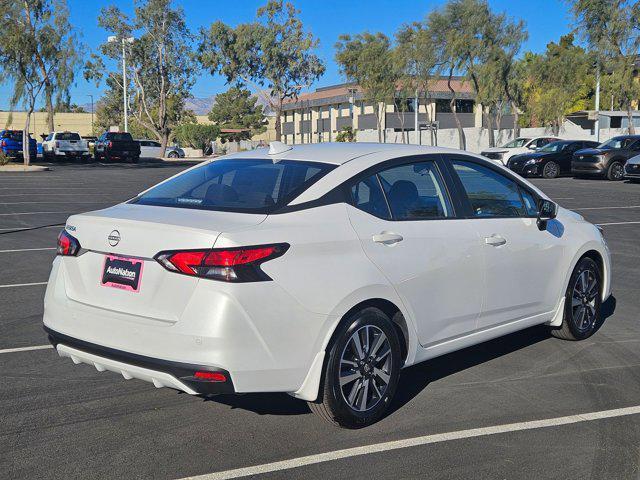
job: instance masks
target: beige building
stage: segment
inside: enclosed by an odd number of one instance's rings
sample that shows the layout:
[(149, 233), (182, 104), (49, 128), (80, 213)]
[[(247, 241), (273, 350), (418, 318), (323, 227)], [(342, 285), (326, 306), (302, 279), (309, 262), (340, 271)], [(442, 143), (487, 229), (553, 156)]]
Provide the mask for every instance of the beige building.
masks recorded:
[[(366, 99), (361, 89), (353, 84), (343, 84), (320, 88), (313, 92), (301, 94), (298, 98), (287, 103), (281, 117), (282, 141), (289, 144), (328, 142), (333, 141), (343, 127), (349, 126), (358, 131), (376, 131), (378, 128), (375, 107), (379, 109), (382, 129), (386, 134), (390, 132), (414, 131), (416, 119), (416, 98), (402, 99), (397, 98), (392, 102), (376, 106)], [(417, 101), (418, 113), (418, 129), (434, 128), (441, 129), (457, 128), (450, 102), (452, 94), (445, 79), (438, 79), (433, 82), (428, 92), (419, 92)], [(460, 77), (455, 77), (451, 83), (456, 99), (455, 110), (463, 128), (483, 127), (482, 106), (475, 102), (471, 86)], [(513, 115), (503, 115), (500, 128), (511, 128), (513, 124)]]
[[(92, 113), (56, 113), (54, 116), (54, 124), (55, 130), (65, 130), (77, 132), (82, 136), (92, 136)], [(6, 128), (10, 129), (23, 130), (26, 122), (26, 112), (14, 112), (0, 111), (0, 129)], [(39, 141), (43, 140), (41, 135), (47, 135), (49, 131), (47, 124), (47, 116), (46, 112), (34, 112), (31, 117), (30, 132), (33, 138)], [(9, 120), (10, 115), (12, 118), (10, 123)]]

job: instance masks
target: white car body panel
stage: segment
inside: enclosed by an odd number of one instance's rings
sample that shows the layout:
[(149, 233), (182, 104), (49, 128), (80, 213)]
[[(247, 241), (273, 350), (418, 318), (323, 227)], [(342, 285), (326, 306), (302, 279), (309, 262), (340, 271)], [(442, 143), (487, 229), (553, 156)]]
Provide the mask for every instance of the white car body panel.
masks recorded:
[[(570, 274), (580, 257), (588, 251), (598, 251), (603, 263), (603, 300), (610, 296), (610, 255), (598, 229), (574, 213), (561, 208), (546, 230), (539, 230), (534, 219), (457, 219), (397, 222), (379, 219), (343, 202), (313, 204), (328, 192), (365, 169), (397, 157), (431, 154), (463, 153), (457, 150), (377, 144), (318, 145), (296, 147), (272, 158), (263, 149), (222, 158), (270, 158), (273, 162), (287, 159), (329, 162), (338, 166), (289, 203), (290, 212), (266, 215), (126, 204), (69, 217), (66, 228), (85, 250), (79, 257), (56, 257), (45, 295), (44, 325), (55, 332), (111, 349), (162, 360), (218, 367), (230, 372), (235, 392), (288, 392), (304, 400), (316, 399), (326, 348), (342, 318), (358, 304), (374, 300), (396, 305), (403, 317), (407, 353), (405, 366), (537, 324), (557, 324)], [(260, 267), (274, 281), (234, 283), (191, 277), (166, 270), (152, 258), (161, 250), (227, 248), (283, 242), (291, 245), (283, 256), (268, 261)], [(139, 293), (100, 286), (99, 277), (106, 253), (143, 259), (144, 265)], [(165, 386), (181, 389), (181, 380), (134, 368), (76, 352), (76, 360)], [(385, 231), (402, 234), (403, 242), (390, 246), (372, 242), (372, 235)], [(488, 245), (484, 239), (497, 233), (508, 241), (502, 246)], [(121, 240), (113, 247), (107, 238), (117, 229)], [(59, 351), (71, 357), (73, 346), (58, 347)], [(525, 181), (521, 181), (543, 198), (544, 194)]]

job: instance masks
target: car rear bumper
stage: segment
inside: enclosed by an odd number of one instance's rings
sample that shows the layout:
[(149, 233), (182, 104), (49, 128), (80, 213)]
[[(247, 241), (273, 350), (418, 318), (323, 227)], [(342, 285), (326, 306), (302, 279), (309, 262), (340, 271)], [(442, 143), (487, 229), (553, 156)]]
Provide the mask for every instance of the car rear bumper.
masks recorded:
[[(75, 299), (67, 293), (67, 282), (77, 282), (65, 266), (63, 257), (56, 257), (45, 296), (43, 321), (45, 329), (53, 336), (52, 343), (75, 349), (101, 358), (75, 356), (83, 363), (119, 362), (106, 370), (124, 371), (133, 378), (154, 379), (164, 385), (163, 380), (146, 372), (138, 375), (132, 367), (173, 375), (173, 381), (182, 382), (197, 393), (219, 393), (220, 385), (208, 386), (205, 392), (201, 383), (189, 384), (188, 377), (196, 371), (226, 372), (232, 383), (229, 391), (240, 393), (263, 392), (295, 392), (301, 387), (324, 338), (336, 318), (307, 311), (275, 282), (258, 282), (242, 284), (230, 284), (209, 280), (201, 280), (190, 294), (183, 299), (176, 293), (175, 302), (185, 302), (175, 321), (127, 312), (125, 304), (102, 308), (87, 304), (85, 300)], [(173, 382), (168, 386), (192, 393)], [(118, 291), (113, 293), (120, 298), (129, 292)]]
[[(45, 326), (44, 330), (48, 335), (49, 340), (61, 357), (69, 357), (75, 364), (82, 363), (92, 365), (99, 371), (109, 371), (120, 373), (126, 380), (134, 378), (153, 383), (158, 388), (167, 387), (177, 389), (190, 394), (206, 394), (235, 393), (234, 387), (230, 374), (226, 370), (203, 365), (197, 365), (177, 362), (144, 356), (109, 348), (67, 336), (53, 330)], [(194, 377), (196, 372), (212, 372), (224, 375), (225, 381), (204, 381)]]

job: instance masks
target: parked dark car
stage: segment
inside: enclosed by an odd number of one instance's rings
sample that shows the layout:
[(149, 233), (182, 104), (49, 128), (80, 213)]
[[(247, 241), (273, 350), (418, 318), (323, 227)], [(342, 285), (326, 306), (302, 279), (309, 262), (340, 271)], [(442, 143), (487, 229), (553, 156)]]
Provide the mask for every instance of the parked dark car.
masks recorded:
[(610, 180), (622, 180), (624, 177), (624, 167), (628, 159), (640, 154), (640, 135), (626, 135), (614, 137), (595, 148), (591, 149), (580, 150), (574, 153), (572, 164), (572, 173), (576, 176), (600, 176), (608, 178)]
[(522, 154), (511, 157), (507, 163), (507, 167), (513, 171), (523, 176), (541, 176), (545, 178), (555, 178), (563, 174), (571, 174), (572, 168), (571, 164), (573, 155), (576, 151), (587, 148), (595, 148), (600, 144), (594, 141), (574, 140), (562, 140), (549, 143), (536, 151)]
[[(23, 130), (0, 130), (0, 149), (3, 154), (11, 158), (22, 158), (23, 154)], [(37, 156), (37, 141), (29, 136), (29, 150), (31, 159), (35, 160)]]
[(141, 151), (139, 142), (133, 139), (130, 133), (124, 132), (105, 132), (96, 140), (94, 150), (94, 158), (98, 161), (103, 160), (107, 161), (120, 160), (129, 160), (135, 163), (139, 160)]

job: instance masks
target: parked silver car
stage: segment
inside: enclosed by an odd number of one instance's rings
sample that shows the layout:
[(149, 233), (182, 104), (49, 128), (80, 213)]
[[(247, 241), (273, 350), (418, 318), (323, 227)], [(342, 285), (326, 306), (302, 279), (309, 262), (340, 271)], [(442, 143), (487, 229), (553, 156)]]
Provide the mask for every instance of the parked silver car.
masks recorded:
[[(141, 158), (161, 158), (161, 144), (156, 141), (145, 139), (139, 139), (137, 140), (140, 144), (141, 152)], [(177, 146), (167, 146), (165, 152), (165, 157), (172, 158), (184, 158), (185, 154), (184, 150)]]
[(640, 182), (640, 154), (627, 160), (625, 167), (625, 173), (624, 177), (632, 182)]

